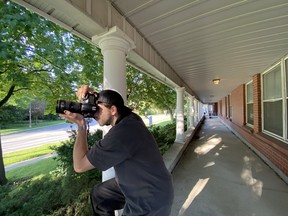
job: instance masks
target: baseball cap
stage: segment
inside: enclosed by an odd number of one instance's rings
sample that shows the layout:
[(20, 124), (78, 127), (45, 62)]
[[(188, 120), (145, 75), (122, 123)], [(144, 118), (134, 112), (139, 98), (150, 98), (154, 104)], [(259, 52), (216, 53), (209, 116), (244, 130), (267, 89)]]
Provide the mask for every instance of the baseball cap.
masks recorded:
[(111, 105), (115, 105), (117, 107), (123, 107), (124, 105), (124, 101), (121, 95), (117, 92), (113, 90), (102, 90), (98, 95), (98, 103), (106, 103)]

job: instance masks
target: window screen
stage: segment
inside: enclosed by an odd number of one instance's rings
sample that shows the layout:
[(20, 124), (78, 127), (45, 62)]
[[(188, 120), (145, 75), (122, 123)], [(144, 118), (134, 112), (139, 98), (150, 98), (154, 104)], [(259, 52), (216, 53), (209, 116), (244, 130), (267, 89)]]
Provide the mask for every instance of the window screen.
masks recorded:
[(283, 104), (282, 95), (281, 72), (281, 68), (280, 65), (270, 71), (264, 74), (263, 77), (263, 101), (264, 129), (265, 130), (277, 135), (283, 137), (283, 112), (282, 108)]
[(251, 125), (255, 124), (254, 123), (254, 119), (253, 102), (253, 84), (252, 82), (246, 85), (246, 115), (247, 115), (246, 118), (246, 122)]

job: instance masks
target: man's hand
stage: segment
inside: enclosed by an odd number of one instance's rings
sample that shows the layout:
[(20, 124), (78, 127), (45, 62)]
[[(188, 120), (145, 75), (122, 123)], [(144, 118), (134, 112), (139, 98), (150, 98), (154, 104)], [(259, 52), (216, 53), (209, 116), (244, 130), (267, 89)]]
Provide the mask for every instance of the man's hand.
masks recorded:
[(78, 90), (76, 94), (77, 98), (81, 101), (88, 93), (94, 93), (93, 89), (91, 88), (87, 85), (82, 85)]
[[(84, 117), (81, 114), (73, 113), (65, 109), (64, 114), (59, 114), (59, 116), (65, 118), (70, 122), (75, 123), (80, 126), (86, 125)], [(76, 94), (76, 95), (80, 102), (88, 93), (95, 93), (92, 88), (91, 88), (87, 85), (82, 85), (78, 90)]]
[(59, 116), (65, 118), (70, 122), (75, 123), (80, 126), (82, 126), (86, 124), (85, 121), (84, 117), (80, 114), (76, 113), (73, 113), (67, 110), (66, 111), (65, 109), (64, 114), (59, 114)]

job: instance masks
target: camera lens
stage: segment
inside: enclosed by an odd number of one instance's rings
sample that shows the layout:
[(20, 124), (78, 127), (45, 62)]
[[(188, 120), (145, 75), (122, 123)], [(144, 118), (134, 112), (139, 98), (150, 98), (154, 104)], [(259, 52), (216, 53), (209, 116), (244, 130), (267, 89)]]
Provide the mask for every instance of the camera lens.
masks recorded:
[(78, 113), (82, 115), (86, 118), (93, 118), (97, 110), (97, 98), (96, 96), (92, 94), (88, 94), (86, 99), (81, 103), (63, 100), (57, 100), (56, 105), (56, 113), (64, 114), (64, 111), (67, 110), (73, 113)]
[(68, 111), (76, 113), (80, 113), (81, 115), (81, 108), (82, 104), (77, 102), (73, 102), (64, 100), (57, 100), (56, 109), (56, 113), (62, 113), (63, 115), (64, 111), (64, 110), (68, 110)]

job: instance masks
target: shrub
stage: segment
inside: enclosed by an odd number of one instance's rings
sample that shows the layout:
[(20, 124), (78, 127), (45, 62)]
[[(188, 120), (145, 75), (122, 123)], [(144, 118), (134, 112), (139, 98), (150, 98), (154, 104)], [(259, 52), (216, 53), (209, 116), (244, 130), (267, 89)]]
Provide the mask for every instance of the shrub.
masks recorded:
[(158, 147), (162, 155), (167, 151), (174, 142), (174, 141), (176, 137), (175, 131), (176, 129), (176, 125), (175, 121), (164, 126), (153, 126), (149, 128), (150, 131), (153, 135), (155, 139), (158, 144)]
[[(73, 177), (77, 176), (77, 178), (82, 174), (79, 174), (75, 175), (73, 167), (73, 147), (76, 140), (76, 136), (77, 134), (75, 130), (72, 130), (70, 135), (69, 140), (62, 142), (63, 144), (64, 145), (51, 147), (51, 148), (57, 152), (58, 157), (56, 157), (56, 161), (57, 160), (59, 165), (58, 166), (56, 171), (55, 169), (55, 173), (56, 175), (65, 176), (69, 176)], [(87, 139), (89, 147), (91, 147), (97, 141), (101, 139), (102, 139), (102, 131), (100, 130), (95, 131), (97, 132), (92, 133), (88, 133)]]
[(2, 125), (2, 129), (4, 129), (6, 124), (9, 123), (14, 123), (19, 121), (24, 120), (27, 115), (28, 111), (27, 109), (23, 109), (15, 106), (10, 105), (6, 105), (1, 107), (0, 108), (0, 124)]
[[(74, 130), (71, 134), (70, 139), (64, 142), (62, 146), (54, 147), (58, 154), (57, 160), (59, 164), (56, 170), (47, 175), (43, 176), (43, 175), (32, 178), (19, 179), (4, 186), (0, 187), (0, 215), (7, 215), (11, 216), (26, 215), (32, 216), (45, 215), (52, 215), (56, 216), (65, 215), (91, 215), (91, 208), (89, 204), (89, 196), (91, 188), (101, 180), (101, 172), (95, 169), (82, 174), (75, 174), (73, 170), (72, 161), (72, 156), (73, 146), (75, 142), (76, 134)], [(88, 144), (91, 145), (97, 140), (102, 138), (102, 131), (98, 131), (88, 135)]]

